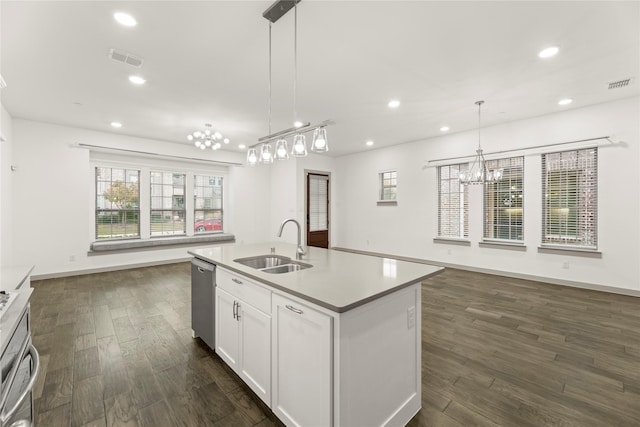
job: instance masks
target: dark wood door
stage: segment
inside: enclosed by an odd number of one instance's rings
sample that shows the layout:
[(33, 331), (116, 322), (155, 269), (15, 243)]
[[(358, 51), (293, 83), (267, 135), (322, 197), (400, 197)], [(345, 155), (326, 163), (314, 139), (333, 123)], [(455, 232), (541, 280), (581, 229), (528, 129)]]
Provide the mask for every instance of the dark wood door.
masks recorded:
[(307, 194), (306, 214), (307, 224), (307, 245), (324, 248), (329, 248), (329, 175), (312, 173), (307, 173), (307, 186), (306, 190)]

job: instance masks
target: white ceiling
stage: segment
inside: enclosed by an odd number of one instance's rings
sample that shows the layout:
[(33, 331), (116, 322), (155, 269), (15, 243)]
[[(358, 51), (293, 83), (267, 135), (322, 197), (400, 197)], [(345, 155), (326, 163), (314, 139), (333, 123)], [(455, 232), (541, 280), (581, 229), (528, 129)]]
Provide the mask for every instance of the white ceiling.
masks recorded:
[[(449, 125), (452, 133), (477, 127), (477, 100), (483, 99), (483, 126), (639, 95), (638, 77), (640, 73), (640, 2), (548, 1), (521, 2), (399, 1), (302, 1), (298, 6), (298, 117), (314, 123), (330, 118), (337, 123), (329, 129), (330, 154), (334, 156), (366, 150), (365, 141), (373, 138), (376, 148), (440, 135), (440, 126)], [(233, 141), (226, 149), (237, 149), (237, 143), (253, 144), (268, 132), (268, 21), (261, 16), (272, 1), (101, 1), (1, 1), (1, 73), (8, 85), (2, 92), (2, 105), (15, 117), (187, 144), (186, 135), (210, 122)], [(290, 127), (293, 121), (293, 10), (273, 25), (272, 131)], [(140, 70), (107, 59), (109, 48), (116, 48), (141, 56), (145, 62)], [(118, 10), (132, 14), (139, 23), (134, 29), (120, 26), (111, 16)], [(536, 54), (548, 45), (560, 45), (559, 55), (542, 61)], [(608, 91), (608, 82), (634, 77), (632, 86)], [(143, 87), (134, 87), (126, 78), (135, 72), (148, 80)], [(575, 102), (566, 108), (557, 105), (558, 99), (571, 96)], [(386, 106), (392, 97), (401, 100), (401, 106), (393, 111)], [(108, 125), (113, 120), (122, 122), (124, 127), (116, 131)]]

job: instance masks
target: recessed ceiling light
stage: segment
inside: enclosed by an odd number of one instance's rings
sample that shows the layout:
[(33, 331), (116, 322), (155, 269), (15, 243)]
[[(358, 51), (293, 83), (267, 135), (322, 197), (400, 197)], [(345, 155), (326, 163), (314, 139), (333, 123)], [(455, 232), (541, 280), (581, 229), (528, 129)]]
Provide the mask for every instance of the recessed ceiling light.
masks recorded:
[(367, 142), (366, 140), (366, 145), (369, 146), (370, 146), (374, 145), (374, 141), (370, 140), (368, 140)]
[(115, 128), (121, 128), (123, 126), (122, 123), (118, 122), (114, 122), (116, 121), (112, 122), (111, 121), (110, 125)]
[(245, 149), (246, 147), (246, 145), (244, 144), (239, 144), (238, 147), (240, 149)]
[(541, 58), (549, 58), (554, 56), (559, 52), (559, 48), (556, 46), (551, 46), (546, 48), (539, 52), (538, 56)]
[(562, 106), (571, 104), (574, 101), (570, 98), (566, 98), (564, 99), (560, 99), (562, 100), (558, 101), (558, 105), (560, 105)]
[(392, 100), (388, 102), (388, 107), (392, 108), (396, 108), (400, 105), (400, 101), (398, 100)]
[(119, 12), (118, 12), (113, 15), (117, 22), (124, 26), (132, 27), (137, 25), (137, 21), (130, 15), (125, 13)]
[(129, 81), (137, 85), (141, 85), (145, 83), (146, 81), (143, 77), (135, 75), (131, 75), (130, 77), (129, 75)]
[(295, 123), (294, 121), (294, 126), (295, 128), (299, 128), (303, 126), (303, 123), (300, 121), (296, 121)]
[(451, 129), (447, 126), (444, 126), (440, 128), (440, 131), (443, 132), (447, 132)]

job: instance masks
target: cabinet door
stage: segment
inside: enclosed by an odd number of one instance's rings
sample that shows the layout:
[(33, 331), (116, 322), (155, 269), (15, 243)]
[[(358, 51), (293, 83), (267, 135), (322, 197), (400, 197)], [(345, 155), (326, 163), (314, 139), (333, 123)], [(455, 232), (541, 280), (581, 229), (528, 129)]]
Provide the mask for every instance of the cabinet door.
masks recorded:
[(307, 426), (328, 426), (332, 425), (331, 412), (332, 386), (332, 318), (307, 306), (274, 294), (272, 301), (272, 351), (272, 410), (286, 425)]
[(218, 287), (216, 290), (216, 352), (229, 366), (237, 372), (239, 360), (239, 323), (236, 317), (237, 309), (237, 301), (233, 296)]
[(243, 301), (240, 301), (240, 376), (245, 382), (267, 405), (271, 406), (271, 317)]

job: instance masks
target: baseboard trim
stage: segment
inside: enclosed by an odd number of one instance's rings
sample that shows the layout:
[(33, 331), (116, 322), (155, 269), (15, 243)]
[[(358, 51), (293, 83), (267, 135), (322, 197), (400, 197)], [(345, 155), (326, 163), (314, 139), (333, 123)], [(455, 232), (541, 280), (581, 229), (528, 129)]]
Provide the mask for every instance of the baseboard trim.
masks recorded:
[(346, 252), (389, 258), (406, 261), (434, 265), (449, 268), (508, 277), (512, 278), (528, 280), (550, 284), (591, 290), (636, 297), (640, 297), (640, 290), (627, 289), (603, 285), (594, 284), (583, 282), (571, 281), (547, 277), (537, 276), (526, 274), (509, 272), (505, 271), (441, 262), (430, 260), (395, 255), (340, 247), (333, 247), (330, 249)]
[(193, 258), (189, 256), (187, 257), (178, 258), (167, 260), (154, 261), (122, 265), (118, 265), (103, 267), (67, 271), (61, 272), (41, 274), (31, 276), (32, 281), (76, 276), (81, 275), (100, 273), (148, 267), (169, 264), (180, 263), (189, 261)]

